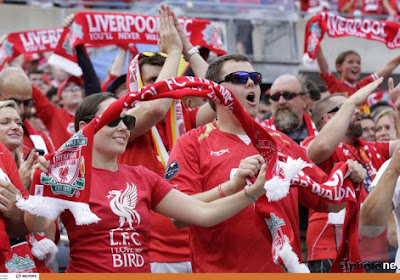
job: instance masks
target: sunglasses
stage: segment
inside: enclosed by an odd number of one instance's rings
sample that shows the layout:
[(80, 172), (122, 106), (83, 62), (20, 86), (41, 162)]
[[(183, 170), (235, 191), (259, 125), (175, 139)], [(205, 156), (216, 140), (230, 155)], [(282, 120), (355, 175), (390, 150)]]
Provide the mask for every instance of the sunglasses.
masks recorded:
[(167, 54), (166, 54), (162, 52), (149, 52), (145, 51), (145, 52), (140, 53), (138, 58), (139, 60), (144, 57), (152, 57), (157, 55), (161, 56), (165, 58), (167, 57)]
[(12, 100), (18, 105), (16, 106), (20, 106), (22, 103), (24, 106), (25, 107), (32, 107), (35, 103), (36, 102), (32, 99), (25, 100), (23, 101), (19, 99), (13, 98), (8, 98), (8, 99), (4, 97), (4, 96), (0, 94), (0, 97), (4, 99), (5, 100)]
[(286, 92), (286, 91), (282, 93), (278, 93), (272, 94), (270, 95), (270, 99), (274, 101), (279, 101), (279, 100), (281, 96), (286, 100), (291, 100), (298, 96), (299, 95), (301, 95), (301, 93), (290, 92)]
[(230, 82), (234, 84), (246, 84), (249, 78), (255, 83), (253, 84), (260, 84), (262, 81), (262, 77), (261, 73), (257, 72), (248, 72), (240, 71), (238, 72), (234, 72), (227, 75), (216, 83), (220, 84), (224, 82)]
[[(130, 115), (125, 115), (124, 117), (120, 117), (114, 120), (107, 124), (107, 126), (111, 127), (115, 127), (119, 125), (120, 121), (122, 120), (128, 130), (133, 130), (135, 126), (136, 119), (134, 116)], [(85, 118), (84, 116), (84, 121), (87, 123), (94, 119), (97, 116), (86, 116)]]
[(327, 114), (334, 113), (339, 111), (343, 104), (344, 103), (340, 104), (334, 107), (334, 108), (327, 112)]

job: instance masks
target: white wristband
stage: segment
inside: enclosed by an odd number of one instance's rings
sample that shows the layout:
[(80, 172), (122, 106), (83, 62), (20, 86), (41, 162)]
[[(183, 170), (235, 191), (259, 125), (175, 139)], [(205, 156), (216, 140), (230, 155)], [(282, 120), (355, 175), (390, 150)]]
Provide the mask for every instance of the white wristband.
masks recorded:
[(195, 54), (199, 53), (199, 49), (197, 47), (193, 47), (187, 51), (184, 55), (184, 58), (187, 63), (192, 55), (193, 56)]

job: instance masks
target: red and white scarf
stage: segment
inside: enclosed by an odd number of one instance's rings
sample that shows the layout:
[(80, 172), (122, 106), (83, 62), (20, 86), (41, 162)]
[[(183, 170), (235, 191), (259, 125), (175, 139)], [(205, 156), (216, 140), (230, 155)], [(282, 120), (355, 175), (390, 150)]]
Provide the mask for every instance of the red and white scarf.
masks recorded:
[[(76, 56), (74, 50), (77, 45), (86, 44), (93, 47), (97, 47), (109, 45), (117, 45), (122, 48), (129, 49), (131, 45), (138, 43), (156, 45), (160, 36), (157, 33), (159, 29), (159, 16), (138, 15), (118, 13), (82, 12), (78, 12), (75, 16), (74, 20), (70, 27), (64, 29), (56, 49), (49, 60), (49, 64), (56, 64), (75, 76), (81, 76), (82, 72), (77, 64)], [(224, 54), (223, 45), (219, 34), (209, 21), (200, 19), (179, 18), (182, 28), (192, 44), (206, 47), (218, 55)]]
[(303, 62), (306, 64), (310, 64), (316, 58), (316, 54), (320, 47), (320, 44), (326, 32), (329, 37), (337, 38), (336, 37), (352, 36), (382, 42), (390, 49), (399, 48), (400, 46), (400, 24), (392, 21), (373, 20), (365, 18), (346, 18), (332, 13), (322, 12), (311, 19), (307, 22), (305, 31), (304, 50)]
[[(290, 139), (276, 141), (272, 135), (277, 133), (271, 130), (262, 128), (243, 108), (234, 95), (227, 89), (216, 83), (203, 79), (191, 77), (180, 77), (172, 79), (165, 80), (130, 93), (112, 103), (106, 110), (73, 136), (55, 153), (48, 157), (50, 164), (48, 173), (42, 173), (39, 169), (35, 173), (31, 189), (36, 196), (31, 195), (27, 200), (18, 197), (18, 207), (37, 215), (55, 219), (63, 210), (68, 208), (73, 215), (77, 224), (88, 224), (99, 220), (90, 210), (88, 204), (91, 182), (92, 150), (94, 134), (102, 127), (124, 113), (127, 109), (131, 108), (139, 101), (161, 98), (182, 98), (186, 96), (201, 96), (212, 100), (217, 103), (222, 104), (236, 116), (247, 134), (267, 163), (266, 182), (267, 197), (260, 199), (257, 203), (259, 212), (265, 227), (264, 216), (274, 212), (275, 208), (266, 200), (277, 201), (286, 196), (290, 186), (299, 186), (329, 202), (336, 204), (348, 201), (348, 209), (345, 224), (351, 230), (348, 237), (345, 230), (343, 237), (350, 243), (343, 242), (340, 252), (340, 262), (347, 257), (352, 261), (360, 261), (359, 256), (354, 252), (358, 252), (357, 225), (358, 206), (356, 193), (349, 182), (344, 179), (347, 172), (347, 165), (343, 164), (340, 169), (329, 178), (325, 176), (311, 180), (319, 169), (307, 159), (290, 158), (290, 154), (296, 156), (303, 150), (298, 146), (290, 143)], [(293, 254), (288, 241), (294, 229), (282, 228), (282, 247), (278, 246), (273, 247), (278, 253), (277, 262), (282, 263), (291, 271), (297, 271), (305, 265), (293, 264)], [(347, 248), (353, 253), (350, 255)]]
[(42, 52), (53, 51), (56, 47), (60, 38), (63, 28), (51, 28), (49, 29), (45, 29), (25, 31), (9, 33), (3, 43), (0, 47), (0, 70), (2, 69), (5, 63), (12, 61), (21, 54), (42, 53)]

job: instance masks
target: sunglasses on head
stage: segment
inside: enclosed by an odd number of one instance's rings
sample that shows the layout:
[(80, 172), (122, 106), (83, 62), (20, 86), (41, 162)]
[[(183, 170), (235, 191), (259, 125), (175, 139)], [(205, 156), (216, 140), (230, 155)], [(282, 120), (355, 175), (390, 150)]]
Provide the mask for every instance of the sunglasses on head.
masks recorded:
[(291, 100), (293, 99), (299, 95), (301, 95), (301, 93), (289, 92), (286, 91), (282, 93), (275, 93), (270, 95), (270, 99), (274, 101), (279, 101), (279, 100), (281, 96), (286, 100)]
[(239, 72), (234, 72), (227, 75), (216, 83), (220, 84), (224, 82), (230, 82), (234, 84), (246, 84), (249, 78), (255, 83), (253, 84), (260, 84), (262, 81), (262, 77), (261, 73), (257, 72), (251, 72), (237, 71)]
[[(120, 121), (121, 121), (121, 119), (129, 131), (130, 130), (134, 129), (135, 125), (136, 119), (134, 116), (130, 115), (125, 115), (124, 117), (120, 117), (114, 120), (107, 124), (107, 126), (111, 127), (115, 127), (119, 125)], [(88, 123), (89, 122), (95, 118), (97, 116), (86, 116), (85, 118), (84, 116), (84, 121)]]
[(152, 57), (156, 55), (159, 55), (166, 58), (167, 56), (168, 55), (162, 52), (148, 52), (146, 51), (139, 54), (139, 60), (144, 57)]

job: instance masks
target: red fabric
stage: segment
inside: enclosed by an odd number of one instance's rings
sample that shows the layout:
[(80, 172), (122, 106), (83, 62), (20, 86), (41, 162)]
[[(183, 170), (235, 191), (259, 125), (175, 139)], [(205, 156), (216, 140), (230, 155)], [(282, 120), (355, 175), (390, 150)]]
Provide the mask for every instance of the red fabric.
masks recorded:
[(30, 138), (29, 139), (29, 135), (37, 135), (41, 137), (43, 139), (47, 149), (49, 153), (55, 152), (54, 151), (54, 147), (51, 141), (45, 133), (35, 130), (29, 122), (28, 120), (24, 120), (24, 125), (23, 146), (23, 157), (25, 158), (28, 154), (31, 149), (35, 148), (34, 144)]
[[(317, 134), (318, 134), (318, 132), (316, 128), (309, 115), (305, 113), (303, 115), (303, 119), (305, 124), (307, 128), (308, 134), (309, 136), (313, 136)], [(279, 129), (275, 126), (273, 117), (270, 118), (265, 120), (261, 123), (261, 125), (262, 127), (271, 129), (279, 131)]]
[[(169, 97), (178, 98), (189, 95), (205, 97), (223, 105), (235, 115), (240, 122), (244, 130), (265, 160), (267, 168), (266, 173), (267, 181), (278, 178), (283, 179), (282, 169), (278, 169), (278, 149), (285, 156), (305, 152), (296, 144), (290, 144), (291, 140), (283, 135), (281, 141), (277, 141), (272, 137), (278, 132), (264, 129), (250, 117), (233, 94), (228, 90), (217, 84), (206, 80), (192, 77), (179, 77), (173, 79), (162, 81), (128, 94), (112, 103), (105, 112), (98, 116), (63, 145), (64, 148), (47, 157), (50, 162), (47, 173), (42, 175), (40, 171), (35, 172), (32, 184), (36, 185), (39, 181), (43, 185), (41, 195), (76, 202), (88, 203), (90, 194), (92, 160), (91, 156), (94, 133), (102, 127), (120, 115), (122, 111), (135, 105), (138, 100), (144, 100)], [(342, 180), (348, 165), (337, 165), (338, 169), (329, 180), (339, 180), (339, 186), (335, 183), (333, 188), (330, 184), (318, 184), (306, 175), (310, 172), (312, 177), (317, 175), (316, 168), (306, 159), (312, 167), (308, 167), (294, 177), (290, 183), (295, 186), (299, 186), (325, 200), (335, 203), (349, 202), (347, 216), (352, 218), (346, 218), (343, 235), (349, 239), (339, 250), (339, 256), (333, 266), (339, 268), (339, 263), (346, 259), (353, 262), (359, 261), (358, 248), (358, 240), (353, 237), (358, 235), (357, 222), (353, 217), (357, 217), (359, 209), (357, 202), (358, 196), (348, 179)], [(265, 229), (265, 219), (263, 215), (271, 213), (269, 206), (266, 202), (258, 208), (259, 217), (257, 224)], [(81, 213), (77, 212), (74, 219), (82, 220)], [(286, 236), (292, 236), (291, 229), (287, 228)], [(336, 195), (342, 192), (347, 193), (343, 198)], [(36, 211), (42, 206), (38, 203)], [(319, 180), (327, 179), (319, 176)], [(69, 176), (64, 178), (65, 172)], [(90, 223), (96, 219), (86, 221)], [(67, 196), (66, 192), (73, 197)], [(285, 157), (280, 159), (285, 161)]]
[(50, 29), (45, 29), (25, 31), (9, 33), (3, 43), (0, 47), (0, 70), (2, 69), (5, 63), (13, 60), (21, 54), (29, 54), (40, 53), (54, 50), (58, 42), (63, 29), (61, 28), (52, 28)]
[(331, 72), (324, 74), (320, 74), (321, 78), (324, 80), (326, 87), (327, 85), (328, 90), (331, 94), (336, 93), (342, 93), (346, 95), (346, 96), (350, 96), (358, 90), (366, 85), (370, 83), (378, 78), (376, 74), (372, 74), (366, 77), (355, 84), (350, 84), (347, 82), (343, 80), (338, 80), (332, 72)]
[(304, 53), (306, 60), (314, 60), (323, 38), (326, 32), (331, 37), (335, 38), (336, 37), (353, 36), (371, 40), (375, 40), (386, 44), (389, 49), (400, 48), (400, 43), (399, 30), (400, 24), (395, 22), (357, 18), (359, 19), (345, 18), (332, 13), (327, 13), (323, 12), (315, 16), (307, 22), (305, 32), (304, 49)]
[(78, 85), (81, 86), (83, 85), (83, 80), (79, 77), (74, 76), (70, 76), (59, 85), (57, 91), (57, 95), (60, 99), (61, 97), (61, 95), (64, 89), (68, 84), (69, 82), (73, 82)]
[(38, 116), (42, 121), (45, 125), (48, 131), (56, 149), (57, 149), (63, 144), (75, 133), (74, 122), (74, 116), (67, 112), (65, 109), (54, 106), (46, 97), (40, 90), (33, 86), (32, 85), (33, 90), (32, 93), (32, 97), (35, 101), (35, 108)]
[[(271, 244), (255, 225), (256, 214), (254, 205), (250, 205), (235, 216), (215, 226), (209, 228), (190, 226), (190, 249), (193, 272), (217, 273), (221, 272), (225, 273), (244, 272), (254, 273), (259, 272), (283, 272), (281, 268), (273, 262), (271, 254)], [(178, 139), (171, 153), (169, 162), (178, 164), (179, 172), (170, 181), (173, 185), (177, 185), (177, 189), (191, 195), (207, 191), (224, 182), (229, 180), (231, 170), (238, 167), (240, 160), (258, 153), (253, 145), (247, 145), (235, 135), (230, 134), (220, 131), (214, 123), (189, 131)], [(290, 214), (290, 221), (294, 228), (298, 228), (297, 189), (293, 188), (288, 196), (280, 202)], [(295, 246), (299, 253), (300, 247), (297, 241)], [(217, 151), (225, 151), (218, 156)]]
[[(69, 29), (65, 27), (54, 53), (76, 63), (76, 57), (74, 50), (77, 45), (86, 44), (93, 46), (118, 45), (122, 48), (129, 49), (131, 43), (157, 44), (158, 38), (158, 16), (135, 15), (131, 14), (90, 12), (77, 12)], [(219, 55), (225, 54), (219, 34), (209, 21), (200, 19), (193, 19), (179, 18), (184, 31), (193, 45), (199, 45), (207, 48)]]
[[(150, 236), (150, 210), (156, 206), (173, 187), (156, 174), (141, 166), (133, 167), (119, 164), (117, 172), (93, 168), (92, 183), (97, 188), (92, 188), (89, 203), (91, 210), (101, 218), (100, 222), (86, 226), (77, 226), (70, 212), (66, 212), (61, 215), (61, 219), (67, 230), (70, 242), (70, 260), (68, 265), (67, 272), (116, 272), (120, 273), (127, 272), (150, 272), (149, 256), (148, 256)], [(137, 211), (131, 229), (128, 221), (122, 217), (123, 212), (129, 210), (121, 205), (128, 196), (128, 185), (136, 185), (137, 202), (130, 211)], [(118, 215), (118, 209), (122, 213)], [(126, 206), (131, 205), (126, 202)]]
[[(14, 158), (7, 148), (0, 142), (0, 179), (8, 181), (14, 184), (15, 187), (20, 191), (22, 195), (26, 196), (25, 190), (19, 175), (18, 169), (15, 162)], [(6, 272), (5, 263), (10, 260), (10, 254), (6, 252), (10, 252), (10, 246), (8, 234), (6, 232), (6, 223), (5, 219), (1, 213), (0, 215), (0, 272)]]
[(362, 13), (365, 14), (370, 14), (375, 15), (384, 14), (384, 10), (383, 1), (381, 0), (363, 0), (361, 1), (362, 5)]
[[(359, 139), (359, 144), (357, 148), (346, 143), (341, 143), (329, 159), (318, 165), (326, 172), (330, 172), (336, 163), (345, 161), (350, 158), (357, 161), (364, 165), (368, 172), (368, 175), (361, 192), (361, 200), (363, 201), (369, 193), (365, 190), (372, 181), (376, 174), (378, 169), (389, 156), (389, 144), (382, 142), (365, 142)], [(328, 214), (324, 213), (316, 213), (310, 209), (307, 237), (308, 261), (327, 259), (334, 259), (336, 256), (335, 230), (333, 225), (327, 225)], [(360, 239), (360, 254), (364, 261), (382, 261), (388, 258), (387, 239), (385, 233), (375, 238)], [(301, 144), (307, 148), (316, 137), (308, 137)], [(371, 243), (376, 245), (370, 246)]]
[[(18, 169), (15, 163), (15, 161), (12, 155), (6, 147), (0, 142), (0, 179), (5, 180), (11, 182), (19, 189), (21, 193), (26, 194), (21, 180), (19, 174)], [(0, 254), (5, 251), (10, 250), (8, 236), (6, 232), (6, 228), (5, 219), (1, 213), (0, 216)]]
[(342, 13), (349, 13), (349, 14), (353, 13), (355, 9), (357, 6), (358, 1), (354, 1), (351, 7), (346, 11), (342, 11), (342, 8), (350, 1), (348, 0), (339, 0), (338, 3), (338, 11)]

